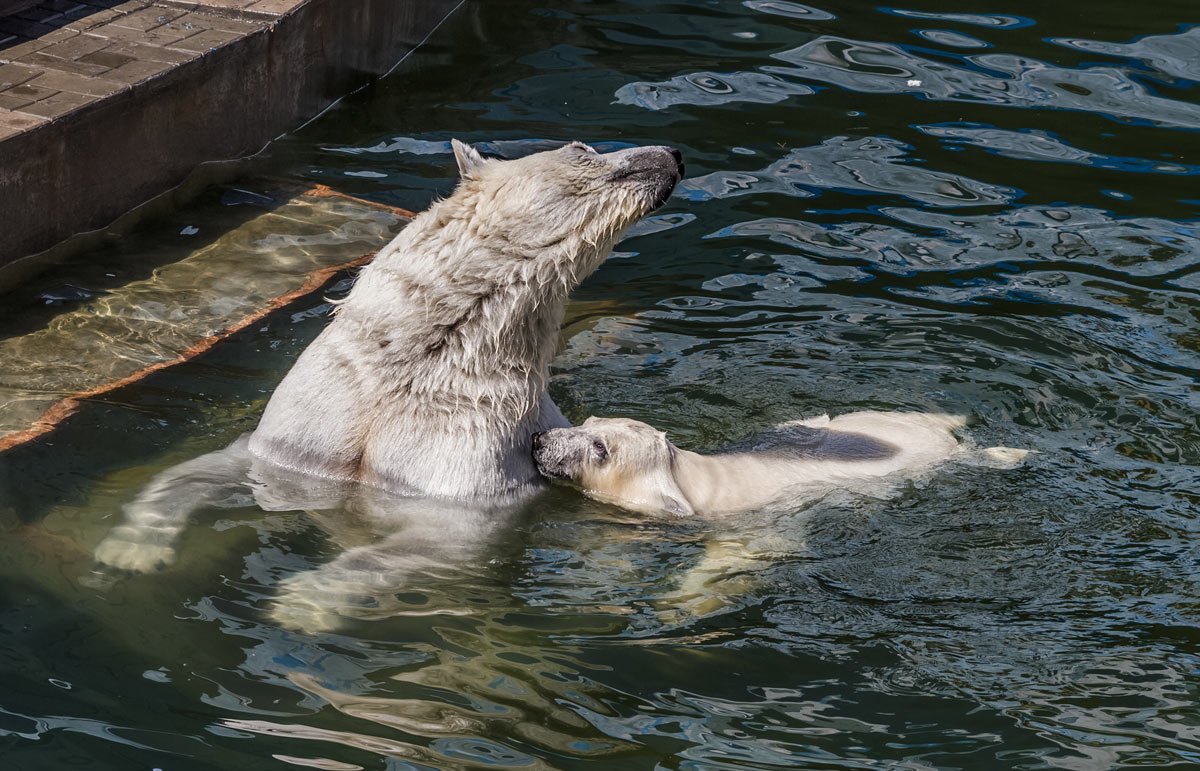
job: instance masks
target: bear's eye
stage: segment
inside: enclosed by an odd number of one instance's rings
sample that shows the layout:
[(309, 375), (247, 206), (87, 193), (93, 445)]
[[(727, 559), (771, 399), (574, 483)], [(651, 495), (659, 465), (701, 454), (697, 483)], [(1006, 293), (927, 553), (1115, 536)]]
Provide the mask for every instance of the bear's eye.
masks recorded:
[(608, 448), (602, 440), (597, 439), (592, 442), (592, 453), (597, 463), (602, 463), (606, 461), (609, 456)]

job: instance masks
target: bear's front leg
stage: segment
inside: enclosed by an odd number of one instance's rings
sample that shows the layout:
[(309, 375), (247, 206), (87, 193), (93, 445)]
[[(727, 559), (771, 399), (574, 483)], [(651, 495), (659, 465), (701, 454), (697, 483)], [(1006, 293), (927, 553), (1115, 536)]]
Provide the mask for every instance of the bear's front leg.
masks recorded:
[(93, 551), (96, 561), (114, 568), (135, 572), (149, 572), (171, 564), (175, 558), (174, 543), (192, 513), (202, 507), (228, 501), (252, 498), (248, 476), (250, 458), (247, 448), (250, 435), (243, 435), (231, 445), (169, 468), (157, 474), (135, 499), (124, 507), (124, 521), (109, 532)]

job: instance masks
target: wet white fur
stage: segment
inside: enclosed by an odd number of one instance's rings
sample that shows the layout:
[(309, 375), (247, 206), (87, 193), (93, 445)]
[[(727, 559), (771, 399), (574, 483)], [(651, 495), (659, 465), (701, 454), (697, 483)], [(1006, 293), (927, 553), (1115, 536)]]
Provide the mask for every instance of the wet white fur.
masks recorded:
[[(529, 452), (529, 436), (536, 431), (569, 424), (546, 394), (547, 368), (555, 352), (566, 296), (606, 258), (616, 240), (651, 208), (660, 183), (673, 187), (677, 168), (667, 148), (649, 146), (600, 155), (580, 144), (511, 161), (483, 159), (468, 146), (454, 143), (463, 178), (453, 195), (432, 205), (400, 233), (363, 272), (325, 331), (308, 347), (273, 395), (248, 447), (254, 456), (294, 470), (337, 478), (350, 478), (387, 489), (456, 498), (501, 495), (537, 483)], [(614, 180), (622, 170), (641, 164), (648, 172)]]
[[(589, 495), (635, 511), (658, 514), (706, 515), (755, 510), (780, 501), (816, 497), (832, 488), (848, 486), (858, 481), (914, 473), (957, 455), (963, 450), (951, 430), (964, 425), (963, 417), (943, 414), (861, 411), (831, 418), (824, 416), (784, 424), (778, 428), (800, 426), (865, 437), (893, 448), (884, 458), (849, 459), (817, 453), (807, 456), (769, 450), (703, 455), (678, 448), (663, 433), (644, 423), (627, 419), (589, 418), (582, 426), (557, 430), (547, 435), (545, 457), (552, 458), (573, 443), (602, 440), (608, 457), (576, 452), (562, 472)], [(1025, 452), (1001, 447), (984, 451), (991, 461), (1004, 464), (1021, 460)]]

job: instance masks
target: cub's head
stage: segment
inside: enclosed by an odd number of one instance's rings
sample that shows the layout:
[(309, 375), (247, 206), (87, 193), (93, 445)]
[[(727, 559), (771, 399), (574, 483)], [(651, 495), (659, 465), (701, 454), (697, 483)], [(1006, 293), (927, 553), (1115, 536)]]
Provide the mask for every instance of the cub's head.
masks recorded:
[(578, 486), (588, 495), (635, 511), (689, 515), (694, 513), (674, 478), (674, 456), (677, 451), (663, 433), (644, 423), (628, 419), (590, 417), (581, 426), (554, 429), (532, 435), (533, 458), (540, 473), (549, 478), (568, 481)]
[(571, 271), (576, 282), (596, 267), (630, 226), (665, 202), (685, 172), (680, 152), (667, 146), (636, 147), (603, 154), (578, 141), (559, 148), (511, 160), (484, 158), (473, 148), (457, 140), (451, 140), (462, 182), (445, 205), (453, 204), (446, 213), (472, 218), (474, 235), (489, 239), (498, 251), (518, 257), (544, 259), (573, 263), (580, 271)]

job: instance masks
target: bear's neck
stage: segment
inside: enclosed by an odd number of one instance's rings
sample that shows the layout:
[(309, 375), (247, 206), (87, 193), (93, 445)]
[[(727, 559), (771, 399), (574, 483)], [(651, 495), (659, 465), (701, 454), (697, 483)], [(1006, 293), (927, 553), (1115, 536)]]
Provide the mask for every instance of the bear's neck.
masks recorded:
[[(545, 392), (547, 369), (556, 351), (567, 295), (579, 279), (548, 260), (513, 264), (512, 257), (489, 270), (487, 259), (460, 260), (456, 271), (411, 251), (396, 249), (382, 255), (362, 272), (354, 289), (340, 308), (335, 323), (355, 326), (354, 336), (377, 357), (386, 371), (378, 374), (413, 397), (409, 401), (437, 410), (450, 404), (489, 402), (492, 410), (515, 422), (525, 418)], [(580, 264), (574, 261), (563, 261), (566, 267)]]

